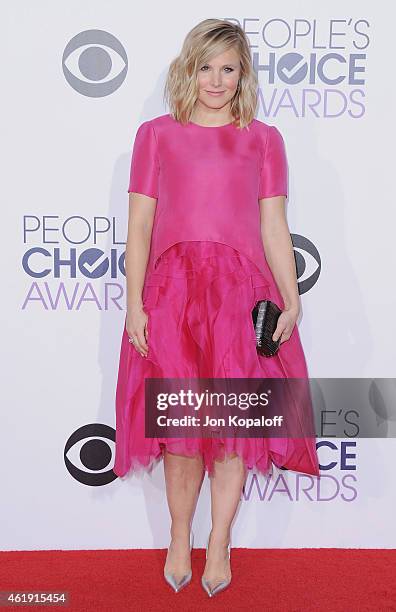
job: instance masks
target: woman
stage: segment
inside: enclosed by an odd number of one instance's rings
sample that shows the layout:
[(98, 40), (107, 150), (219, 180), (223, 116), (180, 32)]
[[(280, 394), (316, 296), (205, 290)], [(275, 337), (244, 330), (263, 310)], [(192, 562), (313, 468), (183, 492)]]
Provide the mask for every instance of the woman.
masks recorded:
[[(121, 347), (116, 399), (116, 456), (114, 470), (117, 475), (149, 469), (163, 457), (167, 497), (171, 518), (171, 540), (164, 569), (165, 579), (177, 592), (191, 580), (191, 524), (205, 471), (210, 475), (212, 526), (206, 549), (206, 563), (201, 583), (210, 597), (230, 584), (230, 532), (248, 470), (254, 468), (267, 475), (273, 463), (282, 468), (319, 475), (315, 439), (245, 439), (211, 437), (203, 438), (145, 438), (144, 382), (146, 378), (194, 378), (205, 377), (288, 378), (309, 376), (296, 324), (300, 308), (293, 249), (285, 215), (285, 200), (287, 196), (287, 171), (283, 139), (278, 129), (254, 118), (257, 102), (257, 80), (253, 70), (247, 38), (240, 27), (218, 19), (206, 19), (189, 31), (180, 54), (171, 64), (164, 92), (172, 112), (142, 123), (137, 132), (133, 149), (129, 189), (130, 209), (126, 252), (127, 312)], [(282, 338), (279, 352), (270, 359), (257, 354), (251, 312), (256, 300), (270, 298), (283, 309), (273, 339)]]

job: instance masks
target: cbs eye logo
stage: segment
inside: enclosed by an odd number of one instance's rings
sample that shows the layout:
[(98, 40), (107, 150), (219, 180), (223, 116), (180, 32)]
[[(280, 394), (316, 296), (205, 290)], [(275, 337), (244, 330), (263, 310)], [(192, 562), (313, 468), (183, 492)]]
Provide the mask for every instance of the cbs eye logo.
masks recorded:
[(90, 486), (101, 486), (106, 485), (118, 478), (111, 468), (115, 444), (115, 430), (108, 425), (97, 423), (80, 426), (69, 438), (66, 443), (64, 451), (64, 459), (66, 467), (71, 476), (81, 483)]
[(314, 244), (310, 240), (303, 236), (296, 234), (291, 234), (294, 251), (296, 266), (299, 294), (301, 295), (311, 289), (316, 284), (321, 272), (321, 259), (318, 251)]
[(109, 95), (118, 89), (126, 78), (128, 67), (128, 60), (126, 52), (120, 41), (111, 34), (102, 30), (88, 30), (79, 33), (69, 41), (64, 51), (62, 59), (62, 67), (65, 78), (71, 87), (80, 94), (90, 97), (97, 98)]

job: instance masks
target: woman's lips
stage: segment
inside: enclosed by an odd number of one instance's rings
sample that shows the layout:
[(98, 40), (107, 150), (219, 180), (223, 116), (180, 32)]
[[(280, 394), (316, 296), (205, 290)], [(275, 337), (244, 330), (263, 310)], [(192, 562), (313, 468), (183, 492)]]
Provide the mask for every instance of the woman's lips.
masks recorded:
[(224, 93), (223, 91), (219, 92), (215, 92), (207, 91), (206, 89), (206, 92), (210, 95), (215, 96), (219, 96), (223, 94)]

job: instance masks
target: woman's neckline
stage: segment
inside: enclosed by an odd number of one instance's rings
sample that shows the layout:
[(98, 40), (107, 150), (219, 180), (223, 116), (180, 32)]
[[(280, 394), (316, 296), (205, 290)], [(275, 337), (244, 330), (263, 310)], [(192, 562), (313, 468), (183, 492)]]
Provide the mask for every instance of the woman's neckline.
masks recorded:
[(189, 121), (188, 124), (191, 125), (195, 126), (199, 128), (208, 129), (219, 129), (224, 128), (235, 125), (234, 120), (230, 122), (222, 125), (216, 126), (207, 126), (195, 123), (196, 122)]

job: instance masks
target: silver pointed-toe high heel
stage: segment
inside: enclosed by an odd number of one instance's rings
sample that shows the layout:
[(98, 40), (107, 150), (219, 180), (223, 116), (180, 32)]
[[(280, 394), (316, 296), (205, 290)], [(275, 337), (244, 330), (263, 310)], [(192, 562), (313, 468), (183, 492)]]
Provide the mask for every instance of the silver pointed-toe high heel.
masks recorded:
[[(177, 593), (191, 581), (192, 575), (192, 570), (187, 574), (183, 576), (180, 580), (176, 580), (174, 574), (170, 573), (166, 573), (164, 568), (164, 577), (167, 583), (171, 586), (173, 590)], [(193, 546), (194, 535), (192, 531), (190, 531), (190, 553)], [(168, 549), (169, 551), (169, 546)]]
[[(220, 582), (213, 588), (212, 588), (207, 580), (202, 576), (201, 579), (201, 583), (208, 596), (211, 597), (217, 594), (222, 591), (227, 587), (228, 587), (231, 581), (231, 577), (229, 580), (224, 580)], [(230, 559), (230, 550), (231, 546), (229, 541), (227, 549), (228, 553), (228, 559)], [(206, 547), (206, 560), (208, 555), (208, 550), (209, 538)]]

